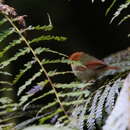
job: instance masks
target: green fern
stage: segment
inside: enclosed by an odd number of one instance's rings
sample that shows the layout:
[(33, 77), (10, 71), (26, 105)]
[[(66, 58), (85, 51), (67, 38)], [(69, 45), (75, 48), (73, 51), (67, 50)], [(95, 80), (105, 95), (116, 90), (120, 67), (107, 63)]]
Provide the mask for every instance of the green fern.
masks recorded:
[[(17, 13), (10, 7), (2, 4), (12, 12), (9, 14), (8, 10), (2, 12), (3, 18), (0, 22), (1, 26), (3, 26), (5, 22), (11, 25), (7, 29), (0, 34), (0, 42), (8, 45), (4, 45), (0, 52), (0, 56), (1, 60), (0, 65), (0, 70), (1, 74), (6, 76), (10, 76), (12, 78), (3, 78), (0, 82), (2, 84), (3, 88), (0, 89), (0, 91), (5, 93), (11, 90), (14, 91), (17, 86), (17, 93), (18, 99), (18, 103), (14, 100), (9, 98), (12, 102), (9, 102), (6, 97), (1, 98), (1, 102), (2, 104), (1, 108), (4, 108), (10, 111), (9, 113), (16, 112), (17, 116), (13, 116), (3, 120), (3, 122), (7, 121), (8, 122), (15, 119), (19, 119), (25, 115), (17, 114), (19, 110), (22, 113), (28, 112), (28, 108), (30, 108), (34, 104), (39, 105), (35, 102), (41, 102), (46, 99), (48, 102), (44, 104), (41, 104), (40, 108), (35, 110), (37, 111), (33, 113), (36, 117), (35, 120), (40, 119), (40, 122), (43, 123), (47, 120), (50, 120), (58, 114), (59, 121), (63, 123), (69, 122), (70, 118), (69, 115), (71, 112), (71, 106), (78, 105), (84, 102), (84, 99), (77, 100), (79, 96), (86, 95), (90, 92), (82, 90), (80, 92), (79, 89), (90, 85), (91, 84), (82, 84), (78, 82), (74, 82), (66, 84), (67, 83), (59, 83), (53, 82), (53, 78), (58, 75), (63, 76), (72, 72), (67, 71), (63, 72), (57, 71), (57, 68), (48, 71), (44, 66), (52, 64), (69, 64), (73, 62), (66, 59), (67, 56), (61, 52), (58, 52), (49, 48), (40, 45), (39, 42), (54, 40), (58, 42), (62, 42), (62, 41), (66, 40), (66, 37), (60, 36), (56, 36), (48, 34), (44, 35), (44, 31), (48, 32), (53, 29), (53, 27), (49, 16), (49, 25), (39, 26), (41, 25), (35, 26), (37, 27), (30, 26), (20, 30), (17, 26), (17, 22), (18, 24), (21, 17), (23, 21), (24, 16), (13, 15)], [(43, 34), (33, 38), (28, 41), (24, 35), (26, 31), (33, 33), (33, 31), (43, 31)], [(47, 58), (42, 54), (55, 54), (59, 58), (51, 59)], [(15, 65), (18, 68), (15, 73), (9, 72), (8, 68)], [(14, 36), (17, 37), (8, 43), (3, 42), (10, 36)], [(11, 55), (6, 58), (3, 58), (11, 51), (16, 50)], [(4, 118), (4, 112), (5, 114), (9, 111), (3, 111), (2, 115)], [(17, 124), (17, 129), (21, 129), (21, 126)], [(53, 97), (52, 100), (48, 101), (48, 97)], [(33, 70), (36, 70), (32, 74), (28, 73)], [(31, 122), (34, 118), (31, 114), (27, 116), (32, 116)], [(75, 92), (69, 92), (71, 91), (75, 88)], [(45, 114), (51, 112), (48, 116)], [(41, 91), (41, 94), (37, 96), (40, 91)], [(21, 61), (23, 60), (25, 61), (22, 64)], [(23, 123), (25, 126), (29, 124)], [(9, 89), (4, 87), (9, 86)], [(42, 92), (44, 89), (47, 92)], [(27, 77), (25, 81), (24, 77)], [(39, 115), (44, 115), (43, 117)], [(14, 124), (15, 126), (15, 121)]]
[[(130, 66), (130, 49), (125, 50), (114, 55), (112, 55), (104, 59), (106, 63), (120, 67), (120, 69), (116, 71), (108, 71), (98, 78), (94, 83), (88, 82), (89, 83), (74, 82), (66, 83), (53, 81), (57, 75), (63, 77), (67, 74), (73, 73), (69, 71), (58, 71), (56, 65), (63, 64), (69, 64), (73, 63), (78, 65), (81, 63), (69, 61), (66, 55), (62, 53), (46, 47), (45, 44), (38, 44), (41, 42), (51, 41), (62, 42), (68, 38), (61, 36), (56, 36), (52, 35), (49, 31), (53, 29), (52, 23), (49, 15), (48, 14), (49, 21), (49, 25), (40, 26), (40, 25), (34, 27), (32, 26), (22, 28), (22, 29), (18, 27), (19, 21), (19, 16), (17, 16), (15, 10), (9, 6), (2, 4), (8, 10), (0, 10), (3, 18), (0, 21), (0, 27), (5, 26), (5, 22), (9, 24), (0, 34), (0, 41), (2, 45), (0, 52), (0, 75), (2, 75), (0, 82), (1, 86), (0, 91), (3, 95), (0, 99), (0, 109), (1, 123), (0, 127), (10, 129), (22, 129), (34, 122), (38, 120), (42, 124), (49, 122), (61, 126), (68, 125), (67, 130), (71, 127), (80, 130), (88, 129), (89, 130), (93, 130), (97, 128), (101, 128), (106, 118), (111, 112), (114, 107), (116, 99), (122, 86), (124, 79), (130, 71), (129, 64)], [(111, 22), (120, 15), (122, 10), (128, 7), (130, 1), (126, 1), (125, 4), (121, 5), (117, 11), (112, 18)], [(31, 38), (27, 39), (26, 37), (26, 33), (40, 32), (38, 36)], [(16, 123), (15, 120), (23, 119), (27, 114), (28, 118), (25, 122), (20, 123)], [(116, 1), (114, 1), (107, 10), (107, 15), (111, 10)], [(13, 73), (9, 68), (13, 66), (18, 67)], [(46, 55), (57, 55), (54, 59), (46, 57)], [(120, 23), (124, 22), (128, 17), (124, 17)], [(9, 39), (10, 35), (16, 37), (12, 40)], [(12, 96), (13, 91), (17, 91), (15, 96)], [(54, 65), (52, 69), (48, 69), (50, 65)], [(37, 107), (32, 110), (30, 110), (33, 106)], [(25, 22), (23, 15), (21, 19)], [(15, 97), (18, 97), (16, 102)], [(10, 96), (4, 96), (8, 94)], [(111, 75), (113, 77), (108, 77)], [(7, 40), (8, 42), (4, 42)], [(21, 62), (23, 59), (23, 63)], [(105, 2), (104, 0), (101, 1)]]

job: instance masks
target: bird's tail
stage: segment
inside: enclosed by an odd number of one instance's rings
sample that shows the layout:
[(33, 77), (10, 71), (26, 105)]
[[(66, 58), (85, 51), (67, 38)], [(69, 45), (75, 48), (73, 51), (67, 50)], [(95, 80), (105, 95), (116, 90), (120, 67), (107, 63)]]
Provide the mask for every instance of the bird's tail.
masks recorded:
[(117, 70), (120, 69), (119, 67), (115, 66), (107, 66), (107, 69)]

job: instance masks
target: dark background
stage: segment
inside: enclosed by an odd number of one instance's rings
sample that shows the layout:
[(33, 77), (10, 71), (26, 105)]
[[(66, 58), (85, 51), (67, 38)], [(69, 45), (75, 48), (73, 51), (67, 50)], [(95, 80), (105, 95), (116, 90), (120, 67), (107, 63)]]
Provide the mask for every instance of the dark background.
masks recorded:
[(73, 52), (76, 51), (85, 51), (100, 58), (104, 57), (114, 52), (124, 49), (129, 46), (129, 39), (127, 36), (130, 31), (129, 25), (129, 20), (128, 20), (118, 27), (117, 23), (127, 14), (128, 14), (128, 9), (122, 12), (122, 14), (118, 18), (114, 20), (112, 24), (108, 24), (111, 19), (114, 13), (122, 2), (123, 3), (125, 2), (121, 0), (115, 4), (111, 11), (109, 12), (108, 16), (105, 17), (105, 12), (112, 2), (112, 0), (107, 1), (104, 3), (100, 2), (100, 0), (95, 0), (95, 4), (92, 4), (91, 0), (69, 0), (71, 1), (65, 0), (7, 0), (6, 2), (10, 5), (17, 9), (17, 11), (20, 15), (24, 15), (24, 14), (28, 15), (27, 22), (27, 24), (36, 25), (40, 24), (41, 25), (48, 24), (48, 20), (47, 13), (49, 13), (51, 17), (54, 28), (54, 29), (51, 33), (55, 35), (60, 35), (68, 37), (68, 39), (65, 43), (61, 44), (59, 44), (53, 49), (57, 49), (64, 53), (68, 55)]

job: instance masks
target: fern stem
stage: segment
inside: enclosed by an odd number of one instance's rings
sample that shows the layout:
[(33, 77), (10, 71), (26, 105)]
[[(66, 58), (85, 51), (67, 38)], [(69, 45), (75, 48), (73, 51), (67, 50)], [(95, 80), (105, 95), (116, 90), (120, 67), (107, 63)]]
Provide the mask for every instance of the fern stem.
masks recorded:
[(68, 118), (70, 120), (68, 115), (64, 108), (64, 107), (61, 102), (59, 96), (58, 98), (58, 94), (56, 90), (55, 86), (52, 81), (50, 77), (48, 76), (48, 72), (46, 70), (43, 66), (41, 62), (37, 56), (32, 48), (27, 40), (21, 32), (9, 17), (5, 15), (6, 18), (15, 29), (19, 35), (30, 49), (30, 50), (38, 63), (42, 70), (42, 73), (43, 71), (45, 75), (49, 82), (52, 87), (52, 88), (54, 91), (56, 98), (59, 103), (60, 106), (64, 113)]

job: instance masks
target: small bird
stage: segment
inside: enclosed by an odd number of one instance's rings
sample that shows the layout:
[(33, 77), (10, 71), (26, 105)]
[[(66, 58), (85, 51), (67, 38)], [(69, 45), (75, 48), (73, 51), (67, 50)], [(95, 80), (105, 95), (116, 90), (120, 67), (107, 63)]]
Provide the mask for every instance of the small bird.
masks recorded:
[(76, 61), (78, 61), (82, 64), (80, 65), (71, 64), (72, 70), (75, 76), (82, 81), (87, 82), (91, 80), (96, 79), (104, 73), (105, 71), (110, 70), (115, 70), (120, 68), (114, 66), (110, 66), (106, 64), (102, 61), (96, 58), (95, 57), (88, 54), (84, 52), (75, 52), (69, 56), (69, 60)]

